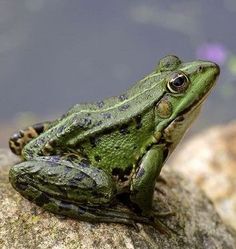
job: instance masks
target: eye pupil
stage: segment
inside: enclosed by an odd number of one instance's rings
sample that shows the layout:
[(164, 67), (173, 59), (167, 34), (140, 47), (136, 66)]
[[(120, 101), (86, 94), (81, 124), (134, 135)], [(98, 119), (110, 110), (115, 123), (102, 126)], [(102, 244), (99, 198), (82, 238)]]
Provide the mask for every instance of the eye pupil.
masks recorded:
[(182, 76), (180, 76), (174, 80), (173, 83), (176, 87), (179, 87), (183, 85), (185, 81), (185, 78)]
[(174, 93), (177, 92), (175, 93), (180, 92), (178, 93), (185, 91), (188, 86), (189, 81), (187, 77), (183, 74), (176, 74), (176, 76), (175, 74), (169, 82), (168, 85), (169, 90)]

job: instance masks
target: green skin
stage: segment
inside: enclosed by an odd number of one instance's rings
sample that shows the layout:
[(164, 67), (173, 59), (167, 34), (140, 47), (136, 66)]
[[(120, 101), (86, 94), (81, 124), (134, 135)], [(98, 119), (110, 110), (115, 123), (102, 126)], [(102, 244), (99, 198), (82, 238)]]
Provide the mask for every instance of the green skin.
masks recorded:
[[(115, 222), (129, 224), (136, 222), (151, 223), (155, 222), (155, 215), (152, 208), (152, 203), (155, 184), (157, 178), (165, 161), (179, 142), (183, 135), (199, 112), (201, 105), (212, 88), (219, 73), (219, 67), (212, 62), (200, 61), (195, 61), (183, 64), (177, 56), (166, 56), (160, 60), (155, 70), (118, 97), (112, 97), (96, 103), (76, 105), (60, 118), (52, 122), (48, 122), (46, 127), (43, 123), (38, 125), (41, 129), (37, 136), (24, 142), (19, 152), (24, 161), (12, 167), (9, 174), (11, 185), (26, 198), (47, 210), (54, 213), (93, 222)], [(126, 211), (114, 207), (118, 200), (129, 206), (133, 211)], [(13, 147), (16, 138), (22, 137), (23, 130), (13, 135), (9, 142), (12, 150), (16, 153)]]

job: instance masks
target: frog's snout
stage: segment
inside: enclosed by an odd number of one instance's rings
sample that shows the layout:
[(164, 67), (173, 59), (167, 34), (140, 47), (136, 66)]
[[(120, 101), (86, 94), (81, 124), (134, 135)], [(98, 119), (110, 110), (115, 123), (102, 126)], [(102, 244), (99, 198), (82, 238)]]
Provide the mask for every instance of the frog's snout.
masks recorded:
[[(200, 61), (200, 62), (197, 68), (196, 67), (196, 71), (199, 76), (198, 75), (199, 81), (197, 82), (201, 82), (205, 85), (204, 86), (202, 89), (207, 91), (207, 90), (211, 89), (214, 84), (215, 86), (215, 83), (220, 73), (220, 69), (219, 65), (213, 62), (209, 61)], [(201, 78), (205, 78), (207, 80), (205, 81), (201, 81)]]
[(219, 65), (213, 62), (211, 62), (213, 71), (213, 73), (216, 79), (218, 77), (220, 73), (220, 69)]

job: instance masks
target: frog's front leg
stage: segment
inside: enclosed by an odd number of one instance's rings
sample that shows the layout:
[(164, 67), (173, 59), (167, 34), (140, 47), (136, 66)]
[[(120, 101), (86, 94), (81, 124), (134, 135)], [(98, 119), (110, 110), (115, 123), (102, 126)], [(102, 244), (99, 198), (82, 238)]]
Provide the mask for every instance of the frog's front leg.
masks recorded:
[(151, 223), (149, 218), (139, 216), (134, 213), (115, 208), (110, 208), (112, 202), (116, 194), (116, 187), (111, 176), (104, 171), (90, 165), (83, 160), (78, 161), (66, 160), (57, 156), (36, 157), (30, 161), (23, 162), (12, 167), (9, 174), (11, 183), (15, 189), (19, 192), (26, 198), (47, 210), (54, 213), (86, 221), (97, 222), (114, 222), (128, 224), (134, 224), (134, 222), (147, 223)]
[(147, 152), (143, 157), (140, 162), (136, 172), (132, 180), (131, 184), (131, 188), (130, 199), (136, 208), (140, 211), (142, 215), (147, 216), (151, 216), (153, 196), (155, 187), (156, 180), (159, 175), (164, 161), (166, 156), (165, 153), (165, 145), (153, 145)]

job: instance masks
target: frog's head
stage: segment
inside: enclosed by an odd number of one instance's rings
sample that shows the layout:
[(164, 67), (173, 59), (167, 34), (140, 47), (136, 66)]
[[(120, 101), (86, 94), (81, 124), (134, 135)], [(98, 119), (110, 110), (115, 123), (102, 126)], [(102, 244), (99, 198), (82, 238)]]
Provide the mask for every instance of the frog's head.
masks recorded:
[(156, 130), (161, 134), (165, 141), (176, 144), (190, 125), (200, 111), (200, 107), (214, 85), (220, 72), (219, 66), (212, 62), (199, 60), (187, 63), (182, 63), (178, 57), (174, 56), (167, 56), (160, 60), (157, 70), (156, 69), (157, 74), (163, 74), (163, 79), (161, 83), (165, 93), (156, 106), (157, 116)]

